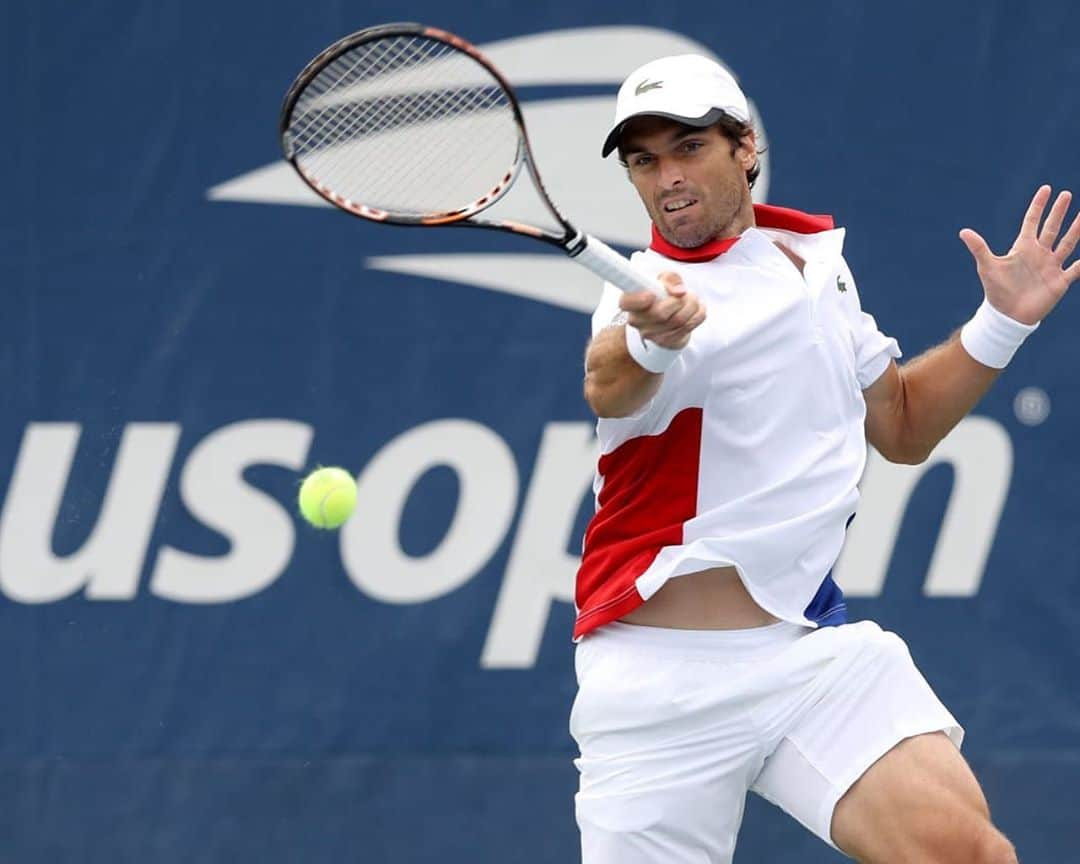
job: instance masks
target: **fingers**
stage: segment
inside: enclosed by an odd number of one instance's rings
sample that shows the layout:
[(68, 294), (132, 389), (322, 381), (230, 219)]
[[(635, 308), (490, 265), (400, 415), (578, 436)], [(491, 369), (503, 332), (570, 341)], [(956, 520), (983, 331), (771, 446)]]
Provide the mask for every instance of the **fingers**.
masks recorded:
[(664, 322), (666, 329), (678, 329), (684, 327), (696, 313), (701, 306), (699, 302), (692, 302), (688, 303), (684, 303), (674, 308), (671, 314)]
[(958, 233), (961, 240), (975, 259), (977, 266), (982, 266), (990, 262), (994, 257), (992, 252), (983, 238), (978, 233), (971, 229), (965, 228)]
[(1052, 249), (1061, 227), (1072, 197), (1071, 192), (1066, 190), (1061, 192), (1056, 199), (1047, 217), (1039, 236), (1039, 243), (1046, 248)]
[(693, 294), (687, 294), (682, 297), (657, 298), (647, 309), (635, 312), (631, 310), (628, 315), (628, 322), (639, 329), (648, 338), (652, 338), (655, 334), (680, 328), (690, 319), (701, 304)]
[(1055, 253), (1059, 261), (1063, 262), (1068, 259), (1076, 248), (1079, 240), (1080, 242), (1080, 214), (1079, 212), (1056, 248)]
[[(649, 291), (640, 291), (623, 293), (619, 300), (620, 308), (628, 312), (643, 312), (652, 309), (669, 297), (680, 298), (686, 295), (687, 291), (681, 277), (677, 273), (666, 271), (659, 274), (657, 278), (660, 284), (664, 289), (668, 297)], [(668, 317), (671, 313), (655, 309), (654, 312)], [(662, 307), (668, 311), (670, 307)]]
[(685, 345), (692, 330), (701, 324), (705, 317), (705, 307), (695, 295), (687, 290), (680, 276), (672, 272), (665, 272), (658, 275), (658, 280), (665, 293), (661, 295), (646, 291), (637, 292), (621, 295), (619, 303), (620, 307), (627, 312), (627, 323), (637, 328), (643, 336), (665, 347), (679, 348)]
[(626, 312), (633, 314), (647, 311), (651, 307), (660, 299), (659, 296), (651, 291), (643, 290), (639, 291), (623, 293), (619, 298), (619, 307)]
[(658, 279), (664, 287), (669, 296), (680, 297), (686, 294), (686, 289), (682, 279), (677, 273), (666, 271), (659, 274)]
[[(619, 303), (620, 308), (628, 312), (643, 312), (651, 308), (659, 300), (664, 299), (662, 295), (649, 291), (642, 291), (623, 293), (620, 298)], [(669, 297), (682, 297), (687, 293), (681, 277), (677, 273), (666, 271), (659, 273), (657, 279)]]
[(1051, 186), (1043, 184), (1035, 193), (1024, 217), (1019, 236), (1023, 238), (1036, 239), (1040, 221), (1051, 193)]
[(704, 322), (706, 315), (706, 310), (704, 305), (699, 305), (697, 309), (684, 326), (673, 332), (669, 335), (670, 341), (663, 345), (666, 347), (676, 349), (684, 347), (689, 340), (692, 333), (698, 326)]
[(705, 320), (706, 310), (703, 304), (697, 303), (694, 308), (693, 313), (686, 318), (685, 323), (672, 329), (668, 329), (645, 336), (663, 347), (676, 350), (685, 347), (689, 340), (693, 331)]

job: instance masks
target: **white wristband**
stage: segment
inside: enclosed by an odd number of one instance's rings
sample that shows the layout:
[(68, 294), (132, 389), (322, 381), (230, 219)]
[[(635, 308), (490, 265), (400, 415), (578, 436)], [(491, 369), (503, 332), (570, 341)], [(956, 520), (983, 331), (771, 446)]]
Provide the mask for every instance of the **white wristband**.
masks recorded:
[(1028, 335), (1038, 328), (1039, 324), (1029, 325), (1017, 321), (1003, 314), (985, 300), (972, 318), (961, 330), (961, 343), (968, 354), (981, 364), (997, 369), (1005, 368)]
[(628, 323), (625, 328), (628, 352), (638, 365), (650, 372), (660, 374), (668, 370), (681, 353), (681, 349), (677, 350), (664, 348), (649, 340), (642, 337), (640, 331)]

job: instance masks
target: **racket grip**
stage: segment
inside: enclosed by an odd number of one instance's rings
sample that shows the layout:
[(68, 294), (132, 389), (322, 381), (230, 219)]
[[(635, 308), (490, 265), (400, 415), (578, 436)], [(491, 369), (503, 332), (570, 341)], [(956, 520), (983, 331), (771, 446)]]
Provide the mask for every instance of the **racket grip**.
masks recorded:
[(645, 290), (660, 294), (664, 293), (662, 286), (655, 278), (644, 275), (635, 269), (628, 260), (602, 241), (587, 233), (583, 238), (585, 242), (576, 253), (569, 253), (573, 259), (622, 291), (630, 293)]

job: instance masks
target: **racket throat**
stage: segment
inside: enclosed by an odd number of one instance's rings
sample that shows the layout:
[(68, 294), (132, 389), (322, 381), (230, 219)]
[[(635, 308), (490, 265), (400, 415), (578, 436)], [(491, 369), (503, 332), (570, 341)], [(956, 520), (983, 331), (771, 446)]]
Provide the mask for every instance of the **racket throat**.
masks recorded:
[(574, 258), (584, 251), (588, 244), (588, 238), (586, 234), (577, 230), (574, 235), (565, 243), (564, 247), (566, 252), (569, 257)]

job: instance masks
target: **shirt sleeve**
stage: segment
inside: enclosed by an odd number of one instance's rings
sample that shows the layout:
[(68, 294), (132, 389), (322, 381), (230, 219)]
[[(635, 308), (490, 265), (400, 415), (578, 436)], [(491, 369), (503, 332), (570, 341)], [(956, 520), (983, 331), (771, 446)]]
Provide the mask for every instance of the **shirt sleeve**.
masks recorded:
[(854, 278), (846, 262), (841, 263), (840, 279), (847, 286), (846, 301), (843, 305), (850, 324), (855, 352), (856, 376), (861, 389), (866, 390), (885, 372), (892, 360), (900, 358), (902, 353), (896, 339), (889, 337), (880, 330), (874, 317), (863, 310)]

